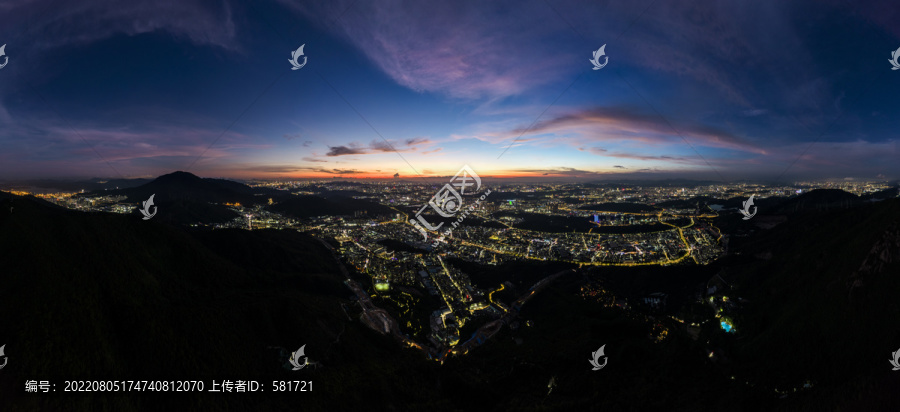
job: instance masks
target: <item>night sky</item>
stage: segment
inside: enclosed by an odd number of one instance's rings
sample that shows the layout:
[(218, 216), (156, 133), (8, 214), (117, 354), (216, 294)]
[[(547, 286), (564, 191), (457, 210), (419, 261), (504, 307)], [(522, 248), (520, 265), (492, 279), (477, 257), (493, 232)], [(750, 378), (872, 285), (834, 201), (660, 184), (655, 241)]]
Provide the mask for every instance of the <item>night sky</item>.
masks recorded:
[[(890, 1), (673, 1), (669, 0), (563, 1), (548, 0), (452, 1), (335, 0), (323, 1), (46, 1), (0, 0), (0, 42), (9, 61), (0, 71), (0, 179), (152, 177), (182, 169), (202, 176), (231, 178), (448, 176), (467, 163), (482, 176), (537, 176), (583, 178), (689, 178), (731, 182), (752, 179), (900, 179), (900, 70), (891, 70), (891, 53), (900, 47), (900, 6)], [(591, 54), (606, 43), (607, 67), (592, 71)], [(291, 70), (291, 52), (303, 45), (308, 62), (301, 70)]]

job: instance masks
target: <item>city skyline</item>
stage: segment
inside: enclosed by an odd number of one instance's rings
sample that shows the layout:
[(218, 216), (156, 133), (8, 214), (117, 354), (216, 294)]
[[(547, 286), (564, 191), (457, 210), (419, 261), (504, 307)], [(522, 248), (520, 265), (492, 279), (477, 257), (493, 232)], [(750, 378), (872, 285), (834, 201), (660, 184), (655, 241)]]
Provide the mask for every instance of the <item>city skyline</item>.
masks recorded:
[[(227, 2), (214, 6), (186, 3), (150, 7), (140, 4), (121, 6), (113, 13), (95, 13), (104, 3), (96, 0), (73, 8), (18, 2), (7, 6), (11, 22), (0, 33), (9, 62), (0, 72), (0, 176), (4, 179), (79, 177), (125, 178), (158, 176), (175, 170), (240, 179), (441, 177), (449, 176), (466, 163), (484, 177), (607, 179), (684, 178), (728, 183), (756, 179), (895, 179), (900, 175), (895, 118), (898, 75), (887, 60), (900, 43), (886, 1), (854, 6), (843, 2), (705, 6), (647, 1), (601, 5), (578, 2), (552, 5), (542, 1), (480, 5), (473, 2), (421, 5), (343, 1), (310, 6), (284, 0), (252, 7)], [(591, 53), (603, 45), (610, 62), (602, 70), (592, 70)], [(293, 72), (287, 60), (303, 44), (307, 65)]]

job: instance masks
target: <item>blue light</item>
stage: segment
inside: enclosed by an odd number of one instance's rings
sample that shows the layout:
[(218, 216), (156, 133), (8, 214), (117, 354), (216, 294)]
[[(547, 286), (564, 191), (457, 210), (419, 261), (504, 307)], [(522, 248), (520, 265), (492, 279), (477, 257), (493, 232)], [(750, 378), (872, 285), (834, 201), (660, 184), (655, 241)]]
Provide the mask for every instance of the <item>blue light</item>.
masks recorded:
[(725, 330), (725, 332), (731, 332), (733, 326), (724, 321), (721, 321), (720, 323), (723, 330)]

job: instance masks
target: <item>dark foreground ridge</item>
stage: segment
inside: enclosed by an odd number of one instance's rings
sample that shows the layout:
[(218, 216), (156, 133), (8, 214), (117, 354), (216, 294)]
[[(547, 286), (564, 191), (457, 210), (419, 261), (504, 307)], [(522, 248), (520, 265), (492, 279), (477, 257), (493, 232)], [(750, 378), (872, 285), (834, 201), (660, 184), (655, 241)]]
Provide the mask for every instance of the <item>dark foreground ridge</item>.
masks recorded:
[[(363, 325), (340, 270), (329, 250), (313, 237), (294, 231), (262, 230), (195, 231), (130, 215), (83, 213), (61, 209), (32, 198), (5, 195), (0, 201), (0, 314), (0, 332), (10, 361), (0, 376), (0, 394), (5, 410), (146, 411), (168, 408), (221, 411), (304, 409), (317, 410), (379, 409), (384, 410), (824, 410), (879, 410), (898, 405), (895, 392), (900, 375), (891, 372), (887, 359), (900, 337), (895, 327), (900, 283), (900, 202), (896, 199), (831, 208), (804, 208), (773, 228), (733, 242), (734, 254), (708, 267), (644, 267), (585, 271), (560, 279), (525, 305), (520, 316), (534, 326), (502, 329), (488, 343), (438, 364)], [(742, 298), (742, 309), (731, 315), (740, 335), (724, 334), (714, 323), (703, 327), (697, 340), (659, 314), (606, 307), (576, 295), (585, 282), (603, 281), (619, 296), (638, 296), (660, 289), (686, 302), (716, 274), (729, 295)], [(313, 393), (208, 394), (91, 394), (36, 396), (21, 393), (25, 380), (66, 380), (122, 380), (255, 379), (271, 386), (271, 380), (313, 380)], [(295, 372), (284, 369), (275, 348), (292, 350), (306, 343), (306, 354), (320, 365)], [(605, 342), (608, 367), (591, 372), (588, 355)], [(651, 336), (655, 322), (670, 328), (669, 337), (657, 343)], [(518, 270), (501, 266), (497, 273)], [(556, 383), (548, 395), (548, 381)]]

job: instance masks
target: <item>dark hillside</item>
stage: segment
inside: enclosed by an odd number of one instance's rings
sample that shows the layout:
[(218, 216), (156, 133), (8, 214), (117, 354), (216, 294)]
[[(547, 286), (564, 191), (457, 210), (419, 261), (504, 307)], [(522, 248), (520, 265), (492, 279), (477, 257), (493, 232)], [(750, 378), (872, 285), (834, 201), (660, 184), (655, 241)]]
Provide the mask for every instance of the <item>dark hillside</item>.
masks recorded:
[(175, 172), (159, 177), (149, 183), (138, 187), (106, 192), (121, 193), (128, 196), (128, 201), (143, 201), (155, 193), (160, 201), (165, 201), (177, 199), (213, 203), (242, 203), (246, 204), (263, 203), (266, 199), (259, 197), (253, 196), (253, 191), (250, 187), (236, 182), (217, 179), (205, 179), (186, 172)]
[[(21, 386), (27, 379), (52, 380), (62, 392), (63, 379), (137, 380), (142, 379), (257, 379), (264, 383), (273, 379), (314, 379), (319, 396), (304, 398), (305, 410), (325, 410), (334, 403), (359, 408), (371, 400), (385, 405), (399, 399), (423, 401), (428, 392), (413, 385), (431, 364), (421, 362), (421, 354), (404, 349), (343, 315), (335, 294), (336, 273), (326, 248), (307, 238), (249, 233), (250, 240), (226, 232), (222, 240), (209, 240), (209, 233), (196, 238), (178, 228), (121, 215), (80, 213), (49, 208), (27, 199), (15, 199), (15, 211), (0, 210), (0, 242), (2, 287), (0, 291), (0, 329), (10, 362), (0, 378), (0, 395), (13, 411), (65, 410), (158, 410), (179, 405), (194, 405), (193, 410), (277, 410), (296, 405), (296, 393), (287, 398), (269, 393), (232, 397), (215, 394), (110, 396), (23, 395)], [(269, 347), (295, 348), (307, 343), (307, 355), (324, 365), (301, 376), (285, 372)], [(248, 270), (247, 262), (232, 247), (258, 242), (267, 246), (269, 257), (282, 262), (263, 267), (260, 272)], [(393, 375), (396, 385), (377, 387), (376, 396), (363, 398), (364, 392), (345, 392), (344, 387), (366, 388), (368, 379), (382, 380)], [(274, 273), (282, 276), (280, 283), (267, 278)], [(378, 359), (392, 359), (391, 363), (372, 363)], [(221, 246), (234, 241), (237, 246)]]
[(298, 218), (307, 218), (321, 216), (330, 216), (353, 215), (358, 212), (365, 212), (367, 216), (372, 217), (382, 214), (390, 215), (398, 213), (394, 209), (369, 201), (337, 196), (326, 198), (308, 195), (300, 195), (282, 198), (279, 202), (267, 207), (271, 211)]
[[(385, 410), (566, 410), (666, 408), (680, 410), (896, 410), (890, 389), (898, 383), (886, 359), (900, 341), (900, 331), (891, 327), (900, 312), (896, 297), (900, 286), (900, 200), (893, 199), (847, 208), (803, 211), (771, 229), (751, 232), (735, 255), (704, 269), (689, 266), (583, 270), (565, 275), (525, 305), (515, 323), (503, 326), (491, 340), (462, 357), (450, 357), (442, 365), (364, 326), (330, 252), (315, 238), (293, 231), (263, 230), (194, 231), (126, 215), (75, 212), (49, 206), (35, 199), (10, 196), (0, 202), (0, 342), (5, 343), (9, 364), (0, 375), (0, 395), (14, 411), (69, 410), (151, 411), (171, 408), (216, 411), (295, 409), (298, 395), (252, 394), (29, 395), (21, 392), (23, 381), (90, 379), (118, 380), (167, 379), (315, 380), (316, 390), (303, 398), (303, 410), (341, 410), (380, 407)], [(577, 293), (589, 278), (601, 278), (613, 293), (634, 303), (648, 293), (667, 292), (673, 312), (684, 306), (699, 319), (705, 307), (690, 297), (716, 269), (731, 287), (721, 293), (744, 303), (732, 314), (737, 334), (724, 334), (711, 316), (695, 341), (678, 322), (666, 316), (604, 306)], [(566, 268), (558, 262), (481, 267), (450, 258), (447, 262), (468, 272), (475, 283), (494, 291), (506, 279), (515, 286), (494, 296), (509, 303), (539, 279)], [(293, 351), (302, 344), (320, 366), (293, 373), (282, 368), (274, 347)], [(588, 355), (605, 343), (610, 365), (602, 371), (590, 371)], [(665, 340), (653, 338), (661, 327), (669, 331)], [(711, 345), (718, 355), (714, 362), (708, 355)], [(558, 385), (548, 394), (551, 379)]]
[(735, 344), (735, 371), (780, 390), (801, 386), (808, 381), (814, 386), (791, 401), (794, 406), (810, 405), (857, 404), (860, 391), (867, 393), (868, 401), (889, 402), (888, 393), (877, 393), (872, 389), (891, 379), (896, 382), (887, 360), (900, 344), (900, 330), (894, 327), (900, 308), (897, 297), (900, 292), (900, 210), (900, 201), (894, 199), (852, 208), (795, 214), (785, 223), (758, 234), (743, 249), (743, 259), (726, 268), (726, 278), (738, 285), (735, 293), (748, 299), (751, 303), (736, 321), (746, 338)]
[(839, 189), (815, 189), (799, 196), (793, 197), (787, 200), (776, 209), (775, 213), (795, 213), (807, 210), (822, 210), (838, 208), (844, 208), (861, 205), (862, 201), (858, 196)]

